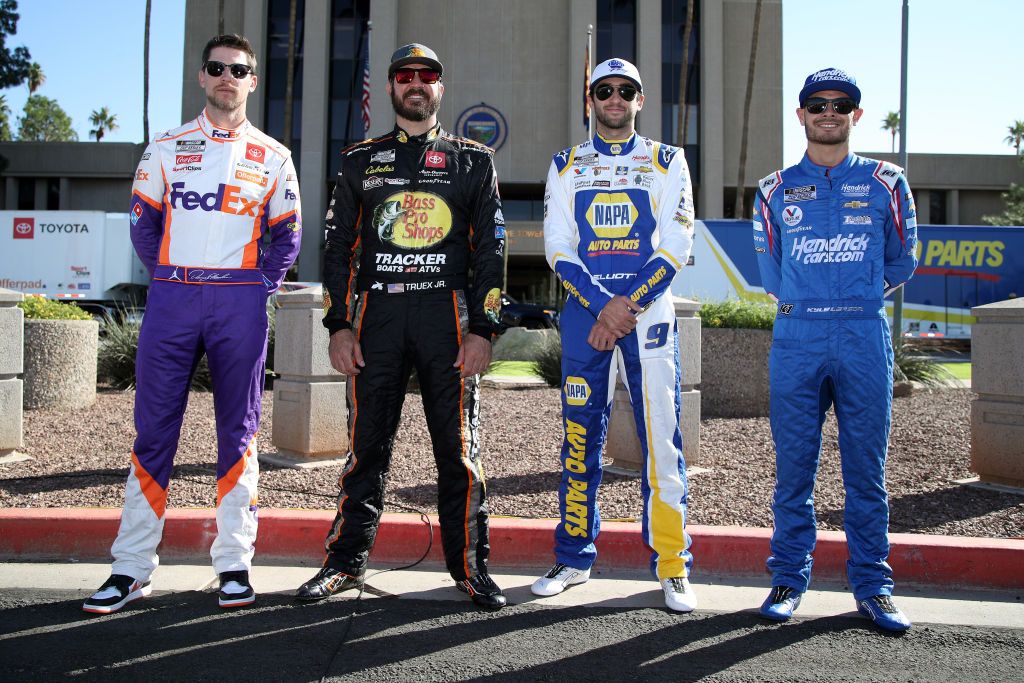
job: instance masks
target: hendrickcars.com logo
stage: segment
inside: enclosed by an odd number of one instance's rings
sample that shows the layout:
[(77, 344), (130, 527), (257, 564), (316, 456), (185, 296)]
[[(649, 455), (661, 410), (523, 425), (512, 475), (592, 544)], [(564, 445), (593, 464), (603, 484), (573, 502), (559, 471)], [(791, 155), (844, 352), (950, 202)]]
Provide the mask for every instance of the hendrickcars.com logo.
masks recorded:
[(34, 222), (34, 218), (28, 217), (15, 217), (13, 220), (13, 239), (33, 239), (35, 226)]

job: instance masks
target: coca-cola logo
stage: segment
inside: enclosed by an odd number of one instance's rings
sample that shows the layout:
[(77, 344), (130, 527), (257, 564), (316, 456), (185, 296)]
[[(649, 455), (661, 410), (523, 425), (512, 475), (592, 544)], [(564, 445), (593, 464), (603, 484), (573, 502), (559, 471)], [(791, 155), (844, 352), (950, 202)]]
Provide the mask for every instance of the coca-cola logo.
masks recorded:
[(28, 217), (15, 217), (13, 220), (13, 239), (33, 239), (35, 226), (34, 222), (34, 218)]
[(197, 163), (201, 163), (202, 159), (202, 154), (176, 154), (176, 165), (192, 164)]

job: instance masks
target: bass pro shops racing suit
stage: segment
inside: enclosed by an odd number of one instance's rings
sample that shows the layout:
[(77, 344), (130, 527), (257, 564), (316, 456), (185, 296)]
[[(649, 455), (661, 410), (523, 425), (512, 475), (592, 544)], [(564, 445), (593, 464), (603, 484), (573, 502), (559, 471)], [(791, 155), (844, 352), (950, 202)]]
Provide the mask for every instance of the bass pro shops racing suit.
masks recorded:
[(357, 375), (346, 378), (351, 452), (339, 482), (338, 513), (326, 540), (326, 566), (356, 577), (364, 571), (383, 508), (384, 487), (411, 369), (416, 371), (438, 471), (438, 507), (447, 569), (457, 581), (485, 572), (488, 553), (488, 517), (479, 449), (479, 393), (477, 376), (461, 378), (459, 368), (453, 366), (466, 333), (490, 340), (498, 322), (505, 231), (491, 149), (448, 134), (438, 126), (417, 137), (397, 127), (389, 134), (354, 145), (342, 152), (342, 163), (327, 217), (324, 281), (326, 292), (324, 324), (330, 332), (352, 328), (366, 364)]
[(821, 430), (828, 407), (833, 405), (838, 423), (843, 481), (846, 495), (844, 525), (849, 546), (848, 577), (857, 601), (879, 594), (891, 595), (893, 584), (888, 558), (888, 506), (884, 477), (892, 401), (893, 349), (882, 296), (911, 277), (916, 267), (916, 211), (911, 191), (899, 167), (852, 154), (832, 169), (814, 164), (806, 155), (799, 164), (761, 179), (754, 212), (753, 235), (763, 286), (778, 302), (770, 360), (770, 421), (776, 452), (777, 477), (773, 503), (775, 521), (768, 564), (775, 586), (789, 586), (802, 593), (809, 586), (816, 535), (813, 491), (821, 445)]
[[(644, 459), (642, 481), (644, 542), (651, 550), (651, 570), (657, 579), (687, 576), (692, 562), (685, 527), (687, 488), (679, 422), (680, 400), (679, 350), (675, 314), (669, 287), (676, 273), (687, 263), (692, 242), (693, 205), (688, 169), (682, 151), (634, 134), (626, 141), (606, 141), (599, 136), (555, 155), (547, 177), (544, 229), (546, 258), (569, 294), (561, 319), (564, 438), (561, 454), (563, 469), (559, 492), (561, 521), (555, 532), (556, 562), (579, 569), (588, 569), (595, 563), (600, 520), (596, 492), (602, 476), (602, 454), (617, 375), (621, 374), (630, 396)], [(613, 352), (597, 351), (586, 342), (598, 315), (614, 295), (624, 295), (647, 310), (639, 314), (636, 328), (617, 342)]]
[(135, 175), (130, 215), (132, 243), (152, 276), (137, 351), (135, 417), (137, 431), (119, 533), (112, 549), (113, 572), (146, 581), (159, 562), (156, 551), (162, 535), (167, 491), (192, 375), (205, 351), (212, 379), (217, 430), (217, 537), (210, 550), (216, 572), (249, 570), (257, 528), (257, 490), (258, 468), (255, 436), (259, 425), (267, 338), (267, 297), (276, 289), (299, 251), (301, 222), (298, 184), (288, 150), (246, 122), (236, 130), (217, 129), (203, 113), (191, 122), (157, 137), (146, 149)]

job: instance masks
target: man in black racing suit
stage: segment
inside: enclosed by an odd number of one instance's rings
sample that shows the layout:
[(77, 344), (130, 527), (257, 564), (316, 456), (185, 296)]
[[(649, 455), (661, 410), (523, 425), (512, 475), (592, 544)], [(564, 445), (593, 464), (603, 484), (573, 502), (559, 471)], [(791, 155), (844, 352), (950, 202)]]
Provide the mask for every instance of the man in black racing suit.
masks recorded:
[(296, 592), (299, 600), (314, 601), (360, 585), (383, 507), (384, 488), (410, 370), (416, 369), (438, 472), (438, 508), (447, 567), (460, 591), (468, 593), (479, 607), (501, 609), (506, 599), (487, 573), (488, 517), (479, 448), (479, 375), (490, 362), (492, 337), (498, 321), (503, 274), (504, 227), (491, 149), (444, 132), (435, 120), (443, 89), (440, 63), (431, 49), (412, 43), (394, 52), (386, 86), (397, 115), (397, 126), (388, 134), (344, 149), (342, 163), (327, 216), (324, 276), (326, 315), (323, 322), (331, 334), (329, 352), (333, 367), (347, 375), (350, 441), (350, 456), (339, 481), (338, 513), (326, 540), (327, 556), (322, 569)]

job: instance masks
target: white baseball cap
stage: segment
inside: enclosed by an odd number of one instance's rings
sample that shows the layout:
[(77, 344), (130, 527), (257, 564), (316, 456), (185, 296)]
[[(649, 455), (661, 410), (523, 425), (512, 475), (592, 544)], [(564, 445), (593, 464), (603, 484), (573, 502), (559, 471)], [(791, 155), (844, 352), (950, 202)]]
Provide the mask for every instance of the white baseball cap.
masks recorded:
[(601, 63), (594, 69), (589, 86), (593, 88), (600, 80), (611, 77), (620, 77), (628, 80), (634, 83), (638, 90), (642, 92), (642, 81), (637, 67), (631, 63), (623, 59), (617, 58), (612, 58)]

